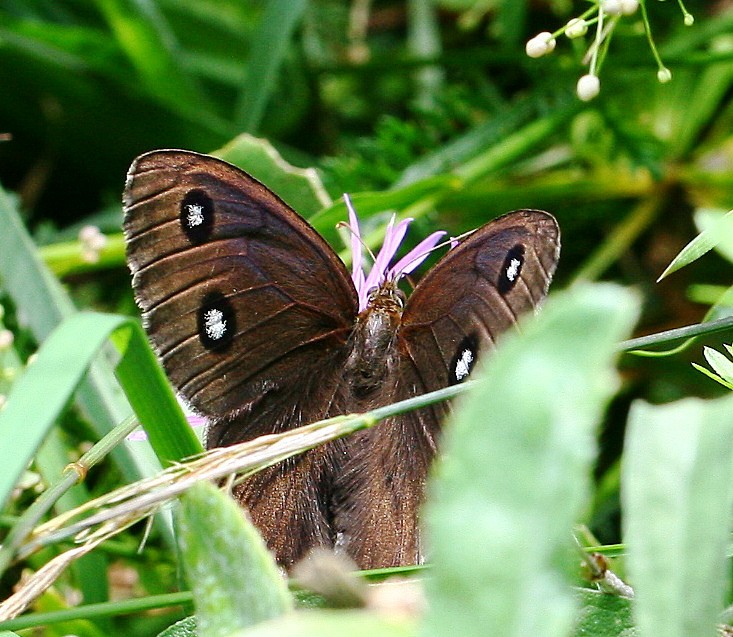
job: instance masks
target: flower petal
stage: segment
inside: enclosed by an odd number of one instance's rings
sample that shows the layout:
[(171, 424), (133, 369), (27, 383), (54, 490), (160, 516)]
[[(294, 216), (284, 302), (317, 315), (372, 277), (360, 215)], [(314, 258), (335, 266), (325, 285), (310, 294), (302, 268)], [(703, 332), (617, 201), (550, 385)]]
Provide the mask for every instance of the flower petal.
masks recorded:
[(349, 215), (349, 229), (351, 234), (350, 245), (350, 250), (352, 258), (352, 280), (356, 289), (359, 302), (359, 311), (365, 308), (367, 303), (367, 291), (365, 288), (365, 276), (363, 266), (363, 256), (360, 229), (358, 219), (349, 196), (345, 193), (343, 196)]
[(418, 244), (403, 257), (389, 270), (388, 275), (396, 279), (412, 272), (421, 264), (446, 233), (443, 231), (436, 231)]

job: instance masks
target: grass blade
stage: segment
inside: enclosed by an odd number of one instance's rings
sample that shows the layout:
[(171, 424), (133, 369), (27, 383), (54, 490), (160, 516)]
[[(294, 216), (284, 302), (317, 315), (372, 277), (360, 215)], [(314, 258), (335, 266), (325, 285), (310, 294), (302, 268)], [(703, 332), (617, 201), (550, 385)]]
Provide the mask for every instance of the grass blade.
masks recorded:
[(282, 64), (294, 31), (301, 19), (307, 4), (306, 0), (269, 0), (261, 20), (261, 24), (253, 43), (246, 77), (241, 90), (235, 116), (235, 120), (240, 128), (249, 133), (256, 133), (265, 111), (267, 103), (274, 90), (277, 78), (277, 72)]

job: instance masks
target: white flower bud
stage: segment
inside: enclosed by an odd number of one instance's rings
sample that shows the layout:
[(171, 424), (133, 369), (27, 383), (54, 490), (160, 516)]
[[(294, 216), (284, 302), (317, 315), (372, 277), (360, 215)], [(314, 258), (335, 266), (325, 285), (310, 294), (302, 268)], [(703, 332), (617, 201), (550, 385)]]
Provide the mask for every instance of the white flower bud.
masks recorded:
[(569, 21), (566, 26), (565, 34), (568, 38), (572, 39), (584, 36), (587, 32), (588, 28), (587, 22), (583, 19), (575, 18)]
[(685, 26), (691, 26), (693, 25), (695, 20), (693, 15), (688, 13), (687, 12), (684, 16), (684, 22)]
[(618, 16), (622, 14), (622, 0), (602, 0), (601, 4), (601, 8), (603, 11), (605, 13), (612, 16)]
[(78, 234), (78, 239), (84, 243), (88, 243), (101, 233), (98, 227), (94, 225), (84, 225), (80, 230)]
[(526, 53), (529, 57), (538, 58), (543, 56), (553, 51), (555, 47), (556, 42), (551, 33), (547, 32), (542, 32), (528, 41), (526, 45)]
[(600, 81), (597, 75), (588, 74), (581, 77), (578, 81), (576, 88), (577, 96), (583, 101), (589, 101), (598, 95), (600, 91)]
[(621, 13), (626, 16), (635, 14), (639, 7), (639, 0), (620, 0), (621, 6)]
[(672, 76), (671, 72), (668, 68), (664, 67), (658, 70), (657, 74), (657, 78), (660, 83), (667, 83), (672, 80)]

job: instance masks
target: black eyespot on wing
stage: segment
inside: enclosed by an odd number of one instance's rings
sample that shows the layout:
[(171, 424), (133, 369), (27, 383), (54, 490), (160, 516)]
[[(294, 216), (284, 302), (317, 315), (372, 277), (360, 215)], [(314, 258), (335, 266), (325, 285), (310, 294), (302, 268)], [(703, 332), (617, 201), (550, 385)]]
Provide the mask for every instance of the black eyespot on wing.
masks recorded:
[(470, 374), (475, 365), (478, 354), (478, 337), (474, 334), (467, 336), (461, 341), (451, 362), (449, 371), (451, 384), (456, 384), (465, 380)]
[(237, 331), (235, 311), (230, 301), (220, 292), (214, 292), (207, 295), (202, 302), (198, 312), (198, 333), (200, 341), (206, 349), (221, 352), (230, 346)]
[(523, 245), (517, 244), (508, 251), (501, 268), (497, 285), (498, 290), (502, 295), (506, 295), (515, 285), (519, 278), (524, 262), (525, 249)]
[(209, 239), (213, 229), (215, 214), (213, 200), (202, 189), (195, 189), (187, 192), (180, 204), (180, 213), (179, 217), (181, 228), (193, 245), (200, 244)]

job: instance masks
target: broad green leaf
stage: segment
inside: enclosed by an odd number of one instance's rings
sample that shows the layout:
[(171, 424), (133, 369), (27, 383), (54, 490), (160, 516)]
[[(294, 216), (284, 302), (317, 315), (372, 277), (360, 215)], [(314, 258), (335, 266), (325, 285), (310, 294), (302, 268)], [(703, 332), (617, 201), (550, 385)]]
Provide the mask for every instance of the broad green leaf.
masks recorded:
[(234, 633), (231, 637), (414, 637), (417, 633), (415, 624), (408, 619), (398, 617), (392, 618), (365, 611), (351, 610), (314, 610), (299, 612), (260, 624), (250, 629)]
[(576, 595), (581, 608), (576, 618), (574, 637), (634, 637), (639, 633), (633, 624), (632, 611), (632, 599), (588, 589), (580, 589)]
[(292, 609), (292, 601), (287, 586), (263, 540), (242, 509), (230, 498), (210, 483), (201, 482), (181, 496), (177, 516), (181, 553), (188, 581), (194, 596), (198, 634), (202, 637), (227, 637), (235, 631), (265, 620), (281, 616)]
[(196, 626), (196, 620), (195, 616), (190, 616), (181, 620), (170, 626), (165, 630), (163, 632), (159, 633), (157, 637), (197, 637)]
[(421, 634), (438, 637), (451, 635), (568, 636), (573, 621), (574, 599), (564, 573), (577, 567), (577, 557), (571, 552), (571, 532), (589, 498), (589, 480), (596, 452), (595, 431), (606, 404), (618, 383), (613, 364), (618, 341), (630, 331), (639, 310), (635, 295), (614, 285), (581, 286), (550, 298), (538, 316), (522, 323), (521, 334), (511, 333), (486, 360), (481, 383), (464, 401), (444, 430), (443, 458), (435, 468), (425, 512), (433, 566), (428, 582), (429, 608)]
[(284, 160), (269, 141), (246, 134), (242, 134), (214, 153), (218, 157), (238, 166), (266, 185), (301, 215), (308, 217), (332, 203), (315, 170), (311, 168), (306, 169), (295, 167)]
[(627, 546), (626, 565), (635, 594), (634, 613), (641, 636), (650, 637), (663, 634), (667, 637), (708, 637), (715, 634), (715, 623), (722, 609), (726, 590), (726, 552), (731, 526), (730, 513), (733, 502), (733, 397), (711, 401), (688, 399), (661, 407), (639, 402), (632, 407), (625, 442), (621, 497), (624, 526), (624, 540)]

